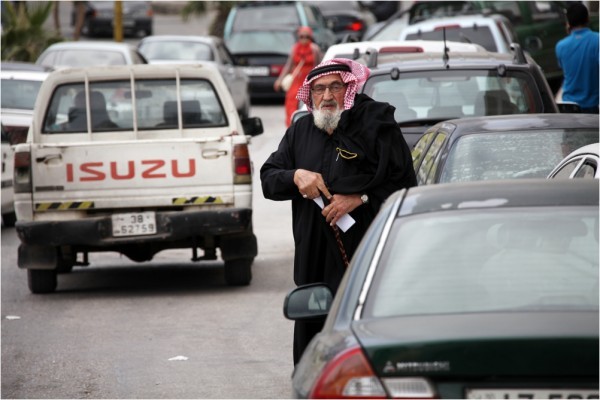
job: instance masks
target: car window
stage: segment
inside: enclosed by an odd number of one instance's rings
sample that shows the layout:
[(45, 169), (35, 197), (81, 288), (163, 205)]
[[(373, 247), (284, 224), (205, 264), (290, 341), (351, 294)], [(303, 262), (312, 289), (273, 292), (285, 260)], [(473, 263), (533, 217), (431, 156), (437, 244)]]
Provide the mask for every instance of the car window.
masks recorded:
[(429, 146), (437, 131), (437, 129), (428, 129), (423, 135), (417, 142), (411, 152), (411, 154), (413, 161), (413, 166), (415, 170), (417, 170), (422, 161), (425, 152)]
[(386, 26), (380, 30), (370, 38), (370, 40), (377, 41), (398, 40), (403, 29), (406, 27), (407, 23), (404, 19), (400, 18), (395, 20), (391, 22)]
[[(415, 315), (491, 312), (526, 312), (534, 310), (597, 310), (599, 304), (598, 281), (598, 207), (544, 207), (539, 209), (510, 207), (502, 209), (482, 209), (440, 213), (434, 218), (421, 218), (417, 216), (396, 221), (387, 240), (365, 303), (363, 318)], [(458, 238), (462, 246), (448, 246)]]
[(294, 33), (291, 31), (248, 31), (250, 32), (233, 33), (227, 41), (228, 50), (233, 53), (262, 53), (266, 52), (270, 53), (287, 54), (289, 53), (295, 41)]
[(509, 114), (543, 112), (543, 107), (539, 93), (535, 91), (537, 87), (531, 75), (518, 71), (507, 71), (505, 76), (498, 76), (496, 70), (450, 70), (428, 71), (424, 70), (415, 72), (402, 72), (399, 79), (393, 81), (389, 74), (372, 75), (363, 88), (363, 92), (378, 101), (386, 101), (397, 108), (395, 115), (398, 122), (415, 119), (442, 118), (448, 119), (469, 116), (479, 116)]
[(3, 109), (7, 108), (27, 110), (33, 110), (38, 93), (42, 82), (40, 81), (13, 79), (2, 79), (0, 95), (1, 99), (1, 108)]
[(584, 162), (581, 166), (581, 167), (574, 176), (574, 178), (594, 178), (596, 173), (597, 168), (597, 164), (596, 160), (588, 158), (586, 158)]
[(560, 9), (554, 2), (550, 1), (534, 1), (530, 2), (527, 2), (530, 8), (533, 21), (557, 20), (561, 20), (563, 17)]
[[(598, 131), (579, 131), (556, 129), (548, 129), (536, 131), (522, 131), (481, 133), (462, 136), (455, 142), (449, 151), (439, 181), (444, 182), (475, 181), (484, 180), (530, 178), (545, 178), (553, 169), (570, 151), (566, 152), (565, 143), (574, 141), (583, 142), (581, 146), (597, 142), (598, 138)], [(543, 157), (535, 157), (534, 154), (543, 154)], [(569, 144), (566, 148), (573, 146)]]
[(301, 22), (294, 4), (287, 5), (262, 5), (259, 7), (239, 7), (236, 12), (234, 20), (232, 24), (232, 32), (245, 31), (256, 29), (256, 28), (263, 29), (267, 27), (295, 27), (300, 26)]
[(570, 160), (568, 163), (564, 164), (562, 168), (556, 172), (553, 178), (557, 178), (562, 179), (562, 178), (567, 179), (571, 177), (571, 175), (579, 163), (580, 163), (581, 159), (577, 158), (577, 159)]
[(423, 157), (423, 161), (421, 166), (417, 172), (417, 180), (418, 184), (422, 184), (426, 183), (428, 177), (434, 166), (434, 162), (436, 159), (448, 135), (444, 132), (439, 132), (437, 136), (434, 139), (431, 145)]
[(211, 61), (215, 59), (210, 45), (201, 42), (183, 41), (157, 41), (155, 42), (145, 42), (140, 47), (140, 52), (149, 60), (166, 60), (189, 61)]
[[(227, 122), (223, 108), (211, 84), (205, 80), (181, 80), (179, 87), (181, 104), (177, 100), (178, 87), (175, 78), (165, 80), (136, 80), (135, 85), (136, 117), (138, 130), (152, 130), (170, 128), (175, 129), (179, 128), (179, 116), (178, 107), (181, 107), (183, 128), (190, 128), (200, 126), (225, 126)], [(126, 130), (131, 131), (134, 127), (134, 112), (131, 85), (129, 81), (91, 82), (89, 96), (92, 132), (100, 132)], [(86, 98), (84, 85), (79, 83), (59, 86), (53, 96), (44, 123), (44, 134), (88, 132)]]
[(409, 13), (409, 20), (411, 24), (428, 19), (442, 17), (460, 15), (472, 9), (472, 6), (467, 1), (427, 1), (425, 2), (415, 2), (411, 7)]
[(60, 51), (54, 64), (59, 66), (82, 67), (102, 65), (126, 65), (127, 63), (125, 57), (121, 52), (115, 51), (105, 51), (93, 50), (68, 50)]
[[(452, 25), (445, 28), (446, 36), (446, 40), (453, 41), (479, 44), (489, 51), (497, 53), (498, 49), (493, 33), (489, 27), (480, 25), (476, 26), (464, 27), (452, 26)], [(434, 40), (436, 41), (443, 40), (443, 29), (437, 29), (430, 31), (419, 30), (417, 32), (405, 34), (404, 40)]]

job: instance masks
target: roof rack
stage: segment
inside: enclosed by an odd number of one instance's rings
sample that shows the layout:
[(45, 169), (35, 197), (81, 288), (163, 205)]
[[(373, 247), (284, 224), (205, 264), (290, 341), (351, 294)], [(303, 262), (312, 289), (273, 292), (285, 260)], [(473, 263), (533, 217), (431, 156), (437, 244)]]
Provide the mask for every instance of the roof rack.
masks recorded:
[(369, 68), (373, 68), (377, 66), (378, 60), (378, 50), (375, 48), (368, 48), (365, 52), (364, 57), (366, 61), (366, 66)]

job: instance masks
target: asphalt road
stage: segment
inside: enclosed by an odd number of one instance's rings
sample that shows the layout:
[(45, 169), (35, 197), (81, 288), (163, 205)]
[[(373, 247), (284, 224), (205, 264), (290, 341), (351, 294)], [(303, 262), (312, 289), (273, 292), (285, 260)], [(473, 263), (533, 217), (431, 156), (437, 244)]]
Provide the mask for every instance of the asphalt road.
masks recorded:
[(221, 262), (190, 262), (191, 250), (173, 250), (160, 253), (152, 262), (134, 263), (116, 253), (95, 254), (90, 257), (91, 267), (76, 267), (73, 273), (59, 276), (57, 292), (49, 295), (34, 295), (29, 293), (25, 271), (16, 267), (18, 241), (14, 228), (2, 227), (1, 332), (2, 353), (1, 374), (1, 398), (289, 398), (289, 386), (292, 369), (292, 322), (284, 319), (281, 311), (285, 294), (294, 287), (292, 279), (293, 244), (291, 234), (290, 202), (272, 202), (262, 198), (258, 169), (277, 145), (283, 132), (283, 108), (279, 106), (255, 106), (251, 114), (262, 117), (266, 133), (253, 139), (251, 149), (254, 166), (254, 224), (259, 243), (259, 254), (253, 265), (253, 280), (250, 286), (232, 288), (225, 284)]

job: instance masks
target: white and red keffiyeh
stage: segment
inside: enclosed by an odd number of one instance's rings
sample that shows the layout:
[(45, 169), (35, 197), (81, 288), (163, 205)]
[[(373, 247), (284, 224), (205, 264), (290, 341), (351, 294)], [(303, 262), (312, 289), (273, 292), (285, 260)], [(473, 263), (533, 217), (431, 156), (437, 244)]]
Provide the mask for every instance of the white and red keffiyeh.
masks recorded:
[[(344, 100), (344, 110), (350, 109), (353, 105), (355, 95), (360, 88), (366, 81), (370, 74), (370, 70), (365, 66), (352, 60), (343, 58), (335, 58), (330, 60), (325, 61), (318, 65), (308, 74), (298, 92), (296, 98), (306, 104), (308, 111), (312, 113), (312, 99), (310, 90), (312, 81), (326, 75), (339, 74), (343, 82), (348, 84)], [(340, 69), (335, 68), (336, 65), (340, 65)], [(318, 73), (322, 68), (324, 73)], [(324, 68), (328, 66), (333, 66), (329, 68)]]

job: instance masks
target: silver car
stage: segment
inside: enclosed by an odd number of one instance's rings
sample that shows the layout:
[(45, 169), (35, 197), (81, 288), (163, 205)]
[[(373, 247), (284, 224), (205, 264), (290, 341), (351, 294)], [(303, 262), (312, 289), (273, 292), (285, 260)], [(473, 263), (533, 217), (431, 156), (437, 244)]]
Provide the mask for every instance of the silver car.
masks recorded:
[(138, 51), (152, 64), (184, 63), (189, 64), (210, 62), (217, 66), (231, 93), (241, 119), (249, 116), (250, 109), (249, 78), (241, 67), (237, 66), (227, 47), (222, 39), (214, 36), (159, 35), (154, 35), (142, 39), (137, 46)]

